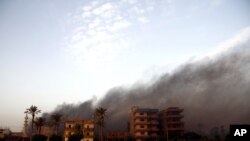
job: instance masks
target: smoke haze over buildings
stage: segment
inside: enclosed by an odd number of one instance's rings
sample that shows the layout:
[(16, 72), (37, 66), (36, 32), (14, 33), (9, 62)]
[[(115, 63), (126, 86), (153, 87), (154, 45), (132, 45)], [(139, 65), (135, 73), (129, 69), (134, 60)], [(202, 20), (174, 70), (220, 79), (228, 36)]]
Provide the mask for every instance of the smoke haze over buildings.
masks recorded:
[(102, 99), (96, 102), (95, 100), (90, 100), (77, 105), (65, 104), (59, 105), (54, 112), (59, 112), (63, 114), (65, 118), (74, 118), (78, 117), (83, 118), (89, 118), (93, 117), (93, 109), (100, 106), (108, 109), (107, 113), (106, 126), (106, 130), (126, 130), (129, 117), (130, 108), (135, 105), (143, 107), (156, 108), (163, 109), (172, 106), (177, 106), (184, 109), (184, 116), (185, 126), (187, 130), (197, 130), (197, 125), (199, 124), (203, 125), (204, 130), (208, 130), (215, 126), (227, 125), (235, 123), (250, 123), (250, 56), (250, 38), (248, 38), (242, 42), (236, 41), (234, 45), (228, 50), (221, 53), (215, 57), (208, 57), (189, 63), (184, 64), (171, 73), (166, 73), (146, 84), (136, 84), (130, 87), (117, 87), (110, 89)]

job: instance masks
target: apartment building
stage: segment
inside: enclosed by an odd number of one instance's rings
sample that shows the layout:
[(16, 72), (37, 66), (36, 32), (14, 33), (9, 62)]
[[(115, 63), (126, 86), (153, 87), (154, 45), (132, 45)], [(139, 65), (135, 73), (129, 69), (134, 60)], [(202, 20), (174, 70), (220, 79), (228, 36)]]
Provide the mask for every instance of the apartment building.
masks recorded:
[(126, 131), (113, 131), (111, 132), (107, 132), (107, 141), (115, 141), (113, 140), (118, 141), (126, 141), (128, 139), (129, 135), (130, 134)]
[(156, 140), (159, 136), (159, 130), (160, 132), (159, 125), (159, 114), (158, 116), (159, 111), (158, 109), (144, 108), (140, 108), (139, 106), (135, 106), (131, 108), (130, 119), (130, 135), (134, 137), (136, 141), (142, 141), (146, 139), (149, 139), (153, 141)]
[(84, 138), (80, 141), (93, 141), (94, 139), (94, 120), (88, 119), (77, 119), (73, 120), (65, 120), (64, 123), (64, 141), (68, 141), (69, 136), (74, 134), (76, 130), (75, 127), (76, 125), (80, 125), (83, 135)]
[(177, 107), (170, 107), (161, 111), (160, 112), (160, 119), (161, 125), (160, 127), (164, 136), (166, 136), (170, 139), (177, 136), (181, 136), (184, 132), (184, 122), (182, 121), (183, 117), (182, 113), (183, 111), (184, 110)]
[(184, 131), (184, 123), (182, 120), (184, 116), (182, 115), (183, 111), (184, 110), (177, 107), (170, 107), (160, 111), (157, 109), (146, 108), (142, 108), (138, 106), (133, 106), (131, 109), (130, 115), (129, 130), (130, 135), (134, 137), (136, 141), (141, 141), (146, 139), (155, 140), (159, 139), (161, 137), (159, 136), (164, 136), (170, 139), (183, 135)]

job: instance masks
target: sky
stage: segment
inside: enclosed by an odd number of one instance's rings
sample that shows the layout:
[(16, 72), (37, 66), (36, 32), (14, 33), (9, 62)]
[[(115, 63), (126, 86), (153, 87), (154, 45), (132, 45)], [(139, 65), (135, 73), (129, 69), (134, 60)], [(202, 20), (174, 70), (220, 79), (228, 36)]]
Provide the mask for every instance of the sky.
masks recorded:
[(250, 27), (250, 2), (246, 0), (192, 0), (188, 1), (180, 0), (60, 0), (15, 0), (11, 1), (1, 0), (0, 5), (0, 109), (0, 127), (8, 127), (14, 131), (19, 131), (23, 128), (24, 110), (32, 105), (36, 105), (44, 112), (50, 112), (58, 105), (64, 103), (78, 103), (90, 99), (101, 99), (110, 88), (117, 86), (128, 87), (136, 83), (145, 83), (166, 72), (171, 73), (179, 66), (196, 59), (223, 51), (222, 45), (229, 41)]

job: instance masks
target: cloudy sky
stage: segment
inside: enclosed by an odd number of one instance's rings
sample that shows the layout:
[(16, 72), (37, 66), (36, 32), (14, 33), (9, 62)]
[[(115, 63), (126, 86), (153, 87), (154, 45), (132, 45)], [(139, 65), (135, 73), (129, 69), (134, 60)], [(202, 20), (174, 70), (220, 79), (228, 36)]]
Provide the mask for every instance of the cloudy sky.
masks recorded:
[(0, 0), (0, 7), (0, 117), (0, 126), (9, 127), (15, 131), (21, 130), (24, 116), (23, 112), (32, 104), (36, 105), (44, 112), (53, 110), (58, 104), (67, 103), (78, 103), (90, 99), (100, 99), (111, 88), (117, 86), (129, 86), (135, 83), (144, 83), (165, 72), (171, 72), (180, 65), (190, 61), (196, 60), (202, 57), (217, 54), (224, 51), (223, 45), (236, 41), (241, 40), (242, 34), (250, 35), (250, 2), (246, 0), (192, 0), (188, 1), (182, 0), (61, 0), (12, 0)]

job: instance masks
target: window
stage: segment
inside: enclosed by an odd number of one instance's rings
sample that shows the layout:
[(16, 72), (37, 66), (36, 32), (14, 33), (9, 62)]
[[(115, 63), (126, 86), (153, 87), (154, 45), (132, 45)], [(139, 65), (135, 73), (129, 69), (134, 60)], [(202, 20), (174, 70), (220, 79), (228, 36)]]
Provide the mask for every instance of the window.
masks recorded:
[(144, 128), (144, 125), (140, 125), (140, 128)]

